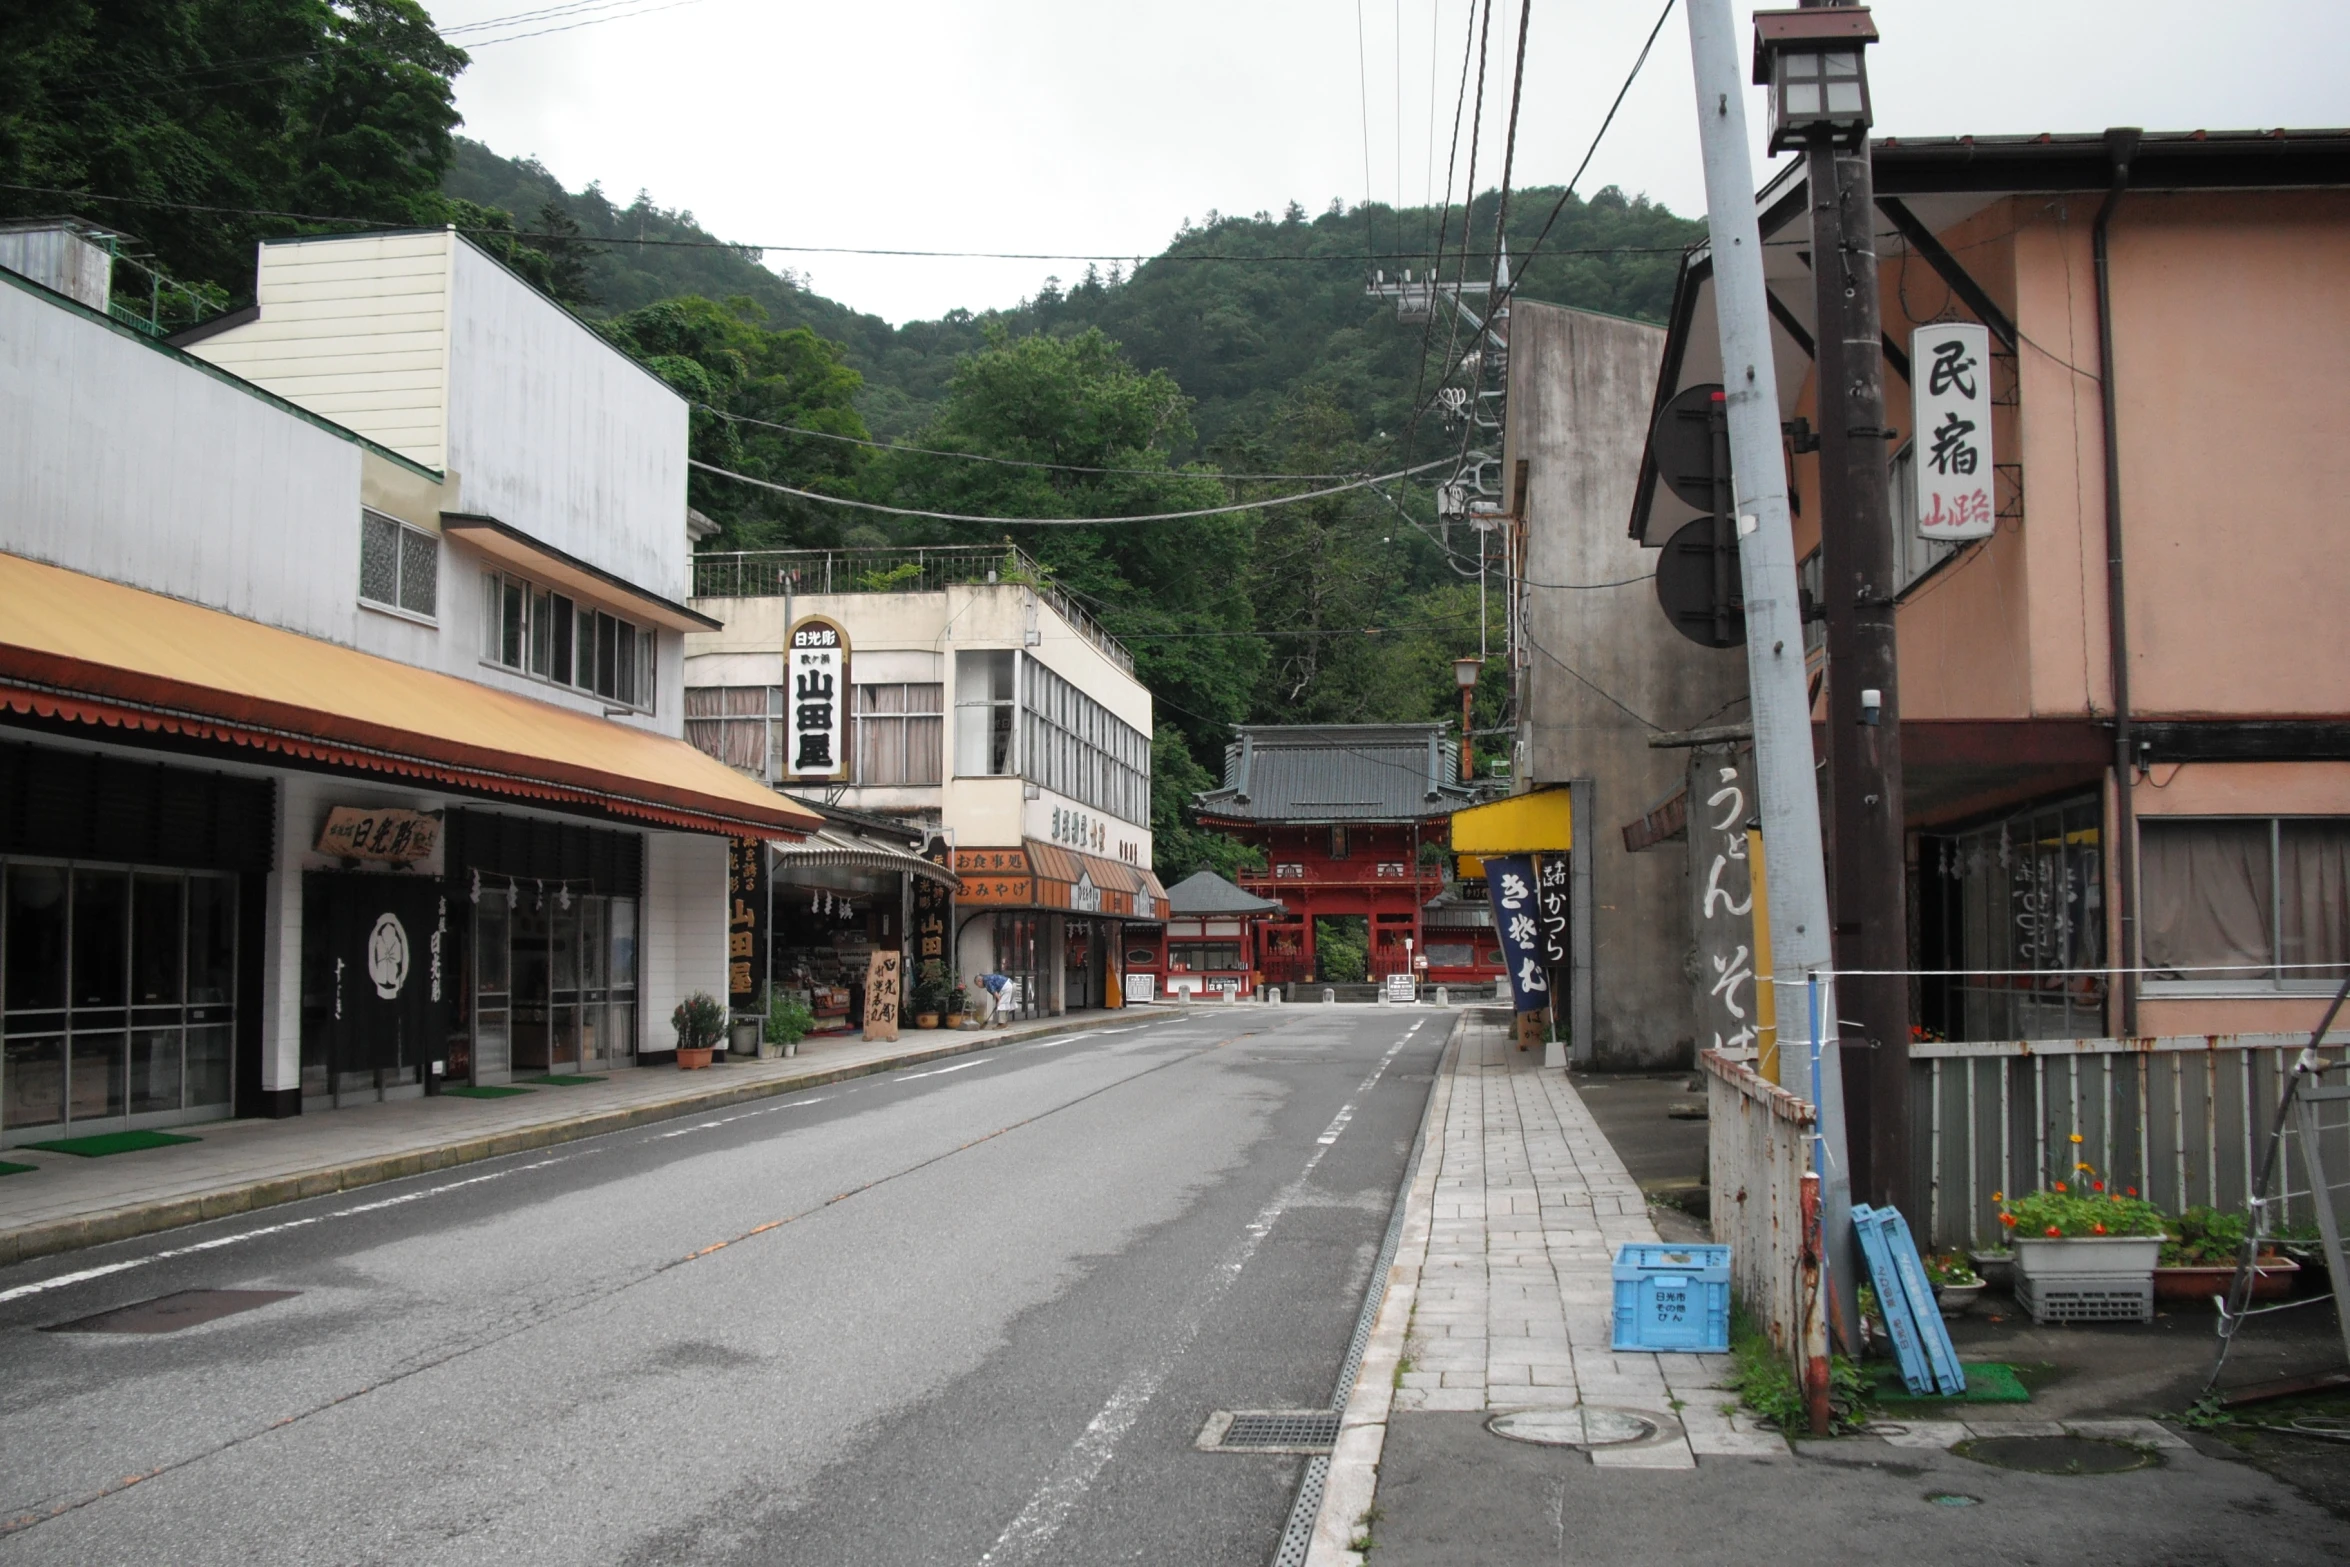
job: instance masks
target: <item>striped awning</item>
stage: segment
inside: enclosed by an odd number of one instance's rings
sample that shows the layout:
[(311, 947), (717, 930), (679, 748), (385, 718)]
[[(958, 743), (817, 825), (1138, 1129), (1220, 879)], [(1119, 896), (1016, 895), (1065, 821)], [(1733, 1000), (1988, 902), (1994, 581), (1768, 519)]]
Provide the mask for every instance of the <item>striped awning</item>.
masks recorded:
[(833, 867), (889, 874), (908, 874), (954, 889), (958, 877), (947, 867), (882, 839), (836, 824), (822, 827), (799, 842), (775, 845), (778, 873), (787, 877), (794, 866)]
[(957, 848), (954, 863), (960, 879), (959, 901), (965, 906), (1050, 910), (1133, 920), (1157, 920), (1166, 917), (1166, 894), (1152, 871), (1119, 861), (1026, 838), (1019, 846)]

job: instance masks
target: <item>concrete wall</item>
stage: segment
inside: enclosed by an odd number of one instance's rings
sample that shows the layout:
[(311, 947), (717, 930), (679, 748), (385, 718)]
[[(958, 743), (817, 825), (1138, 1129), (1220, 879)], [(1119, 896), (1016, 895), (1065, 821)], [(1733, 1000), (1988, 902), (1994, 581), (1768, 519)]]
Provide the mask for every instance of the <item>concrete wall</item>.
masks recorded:
[[(1701, 649), (1670, 628), (1646, 579), (1658, 558), (1625, 535), (1664, 338), (1661, 328), (1559, 307), (1514, 303), (1504, 475), (1529, 462), (1526, 628), (1532, 643), (1524, 679), (1525, 784), (1592, 780), (1592, 820), (1575, 822), (1576, 853), (1588, 859), (1593, 878), (1592, 1059), (1602, 1068), (1635, 1069), (1687, 1063), (1695, 1029), (1690, 977), (1685, 855), (1678, 844), (1629, 855), (1619, 829), (1682, 784), (1685, 756), (1646, 747), (1650, 726), (1677, 729), (1743, 717), (1746, 679), (1742, 653)], [(1622, 582), (1630, 585), (1579, 592), (1557, 585)]]
[(648, 1053), (674, 1050), (676, 1042), (669, 1018), (680, 1000), (699, 990), (722, 1000), (728, 995), (727, 920), (727, 841), (723, 838), (677, 833), (651, 832), (646, 835), (646, 882), (640, 928), (640, 1019), (638, 1049)]

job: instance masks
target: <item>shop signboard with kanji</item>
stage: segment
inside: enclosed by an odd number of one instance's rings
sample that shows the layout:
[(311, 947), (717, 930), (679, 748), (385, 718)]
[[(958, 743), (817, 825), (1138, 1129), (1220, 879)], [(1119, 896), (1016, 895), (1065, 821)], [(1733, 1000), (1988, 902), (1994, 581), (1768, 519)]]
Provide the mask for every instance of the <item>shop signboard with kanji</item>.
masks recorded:
[(765, 974), (766, 933), (764, 923), (767, 907), (764, 839), (738, 837), (730, 840), (729, 879), (729, 989), (731, 1006), (735, 1011), (757, 1010), (760, 977)]
[(901, 954), (894, 950), (877, 950), (870, 955), (866, 980), (866, 1002), (862, 1037), (868, 1041), (895, 1041), (899, 1036), (902, 964)]
[(1918, 327), (1913, 333), (1911, 350), (1913, 411), (1912, 459), (1918, 534), (1929, 540), (1956, 542), (1989, 536), (1995, 525), (1990, 363), (1987, 329), (1975, 323), (1953, 322)]
[(1540, 923), (1540, 902), (1533, 856), (1515, 855), (1487, 857), (1484, 861), (1496, 929), (1507, 969), (1514, 1010), (1520, 1014), (1540, 1011), (1551, 1004), (1550, 981), (1544, 965)]
[[(948, 951), (949, 928), (953, 915), (953, 895), (950, 888), (928, 877), (916, 877), (912, 889), (912, 913), (915, 963), (934, 960), (951, 963)], [(924, 847), (923, 858), (941, 866), (951, 865), (952, 851), (943, 837), (933, 836)]]
[(825, 617), (806, 617), (794, 623), (786, 636), (786, 773), (798, 781), (847, 781), (848, 768), (849, 641), (844, 627)]

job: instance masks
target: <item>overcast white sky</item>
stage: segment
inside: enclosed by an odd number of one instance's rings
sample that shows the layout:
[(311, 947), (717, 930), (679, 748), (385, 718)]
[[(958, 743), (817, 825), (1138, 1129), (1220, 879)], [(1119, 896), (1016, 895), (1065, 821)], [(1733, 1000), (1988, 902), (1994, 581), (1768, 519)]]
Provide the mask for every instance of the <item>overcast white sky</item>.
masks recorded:
[[(461, 44), (592, 19), (595, 24), (480, 46), (457, 88), (466, 132), (506, 155), (536, 154), (573, 189), (595, 178), (622, 204), (641, 187), (731, 241), (816, 246), (1153, 254), (1186, 219), (1364, 198), (1383, 201), (1440, 200), (1470, 0), (1195, 0), (1154, 6), (1086, 0), (898, 0), (887, 7), (778, 0), (444, 0), (435, 17)], [(2350, 3), (2314, 0), (1882, 0), (1870, 67), (1881, 135), (2093, 131), (2114, 123), (2163, 130), (2350, 125)], [(1514, 182), (1553, 185), (1573, 172), (1662, 0), (1534, 0)], [(1678, 6), (1580, 189), (1615, 184), (1694, 216), (1703, 210), (1685, 19)], [(1015, 302), (1051, 273), (1074, 279), (1083, 263), (771, 254), (829, 296), (897, 322)], [(1478, 187), (1497, 183), (1519, 4), (1495, 0)], [(458, 29), (528, 7), (568, 13), (467, 34)]]

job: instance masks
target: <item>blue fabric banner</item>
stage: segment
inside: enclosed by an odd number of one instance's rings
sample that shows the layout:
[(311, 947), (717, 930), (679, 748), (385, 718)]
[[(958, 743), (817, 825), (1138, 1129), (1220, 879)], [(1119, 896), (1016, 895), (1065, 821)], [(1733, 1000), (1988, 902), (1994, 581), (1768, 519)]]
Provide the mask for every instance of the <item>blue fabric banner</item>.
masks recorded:
[(1521, 1013), (1541, 1010), (1551, 1003), (1550, 984), (1543, 963), (1536, 877), (1531, 856), (1486, 857), (1484, 861), (1497, 933), (1509, 979), (1514, 1009)]

